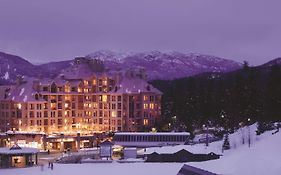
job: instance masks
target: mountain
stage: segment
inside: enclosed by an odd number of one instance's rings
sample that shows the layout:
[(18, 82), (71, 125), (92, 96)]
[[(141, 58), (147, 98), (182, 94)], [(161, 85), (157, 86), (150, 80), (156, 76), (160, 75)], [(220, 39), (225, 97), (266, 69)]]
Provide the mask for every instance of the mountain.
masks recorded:
[(99, 51), (88, 55), (89, 57), (103, 60), (106, 68), (113, 70), (124, 70), (134, 68), (145, 68), (150, 80), (159, 79), (165, 79), (169, 80), (193, 75), (205, 72), (227, 72), (239, 69), (241, 68), (241, 64), (233, 61), (212, 56), (192, 53), (188, 54), (177, 52), (171, 52), (165, 53), (157, 51), (124, 54), (116, 53), (109, 51)]
[[(213, 56), (191, 53), (187, 54), (178, 52), (161, 52), (157, 51), (134, 53), (121, 53), (105, 50), (100, 50), (87, 55), (88, 57), (101, 60), (104, 62), (106, 69), (115, 70), (124, 70), (138, 68), (142, 68), (146, 69), (149, 80), (160, 79), (164, 79), (168, 80), (195, 75), (205, 72), (227, 72), (239, 69), (241, 68), (241, 64), (233, 61)], [(22, 75), (34, 77), (47, 77), (51, 78), (56, 76), (63, 70), (67, 68), (72, 64), (73, 60), (52, 62), (39, 65), (35, 65), (18, 56), (13, 55), (0, 52), (0, 83), (5, 84), (14, 82), (17, 76), (18, 75)]]
[(29, 62), (22, 58), (18, 56), (13, 55), (0, 52), (0, 84), (5, 84), (10, 83), (16, 79), (17, 75), (21, 75), (32, 76), (34, 75), (33, 70), (36, 70), (36, 66), (35, 66)]
[(257, 67), (261, 67), (266, 68), (270, 67), (274, 65), (281, 65), (281, 57), (274, 59), (266, 63), (259, 66)]

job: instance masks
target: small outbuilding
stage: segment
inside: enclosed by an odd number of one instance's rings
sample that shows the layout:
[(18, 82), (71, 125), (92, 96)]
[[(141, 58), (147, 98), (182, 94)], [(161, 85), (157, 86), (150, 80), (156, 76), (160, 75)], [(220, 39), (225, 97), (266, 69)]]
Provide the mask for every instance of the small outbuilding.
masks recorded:
[(124, 148), (124, 159), (131, 159), (129, 158), (136, 159), (137, 157), (137, 148)]
[(184, 149), (183, 149), (173, 153), (162, 153), (160, 154), (155, 152), (146, 155), (147, 157), (146, 161), (149, 162), (197, 162), (211, 160), (220, 158), (220, 155), (214, 154), (216, 153), (202, 154), (194, 154)]
[(99, 147), (100, 145), (100, 158), (106, 158), (108, 160), (109, 157), (111, 160), (112, 156), (112, 148), (114, 144), (108, 140), (105, 141), (101, 143), (100, 143)]
[(22, 148), (15, 144), (10, 148), (6, 147), (0, 148), (0, 168), (7, 168), (14, 167), (21, 168), (30, 166), (37, 165), (38, 161), (38, 149), (34, 148)]

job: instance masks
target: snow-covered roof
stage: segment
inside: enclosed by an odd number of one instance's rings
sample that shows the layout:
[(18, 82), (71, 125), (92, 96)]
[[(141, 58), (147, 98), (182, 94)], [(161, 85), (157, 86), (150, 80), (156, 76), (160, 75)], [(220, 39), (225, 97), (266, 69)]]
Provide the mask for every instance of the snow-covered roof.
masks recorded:
[(133, 78), (124, 77), (121, 82), (117, 85), (118, 89), (115, 93), (127, 93), (131, 94), (138, 93), (142, 93), (146, 92), (147, 93), (151, 93), (162, 94), (162, 92), (155, 88), (144, 80), (140, 78), (135, 77)]
[(18, 102), (36, 101), (38, 101), (39, 100), (35, 100), (35, 94), (38, 93), (38, 92), (33, 89), (33, 81), (38, 79), (31, 78), (27, 78), (23, 83), (17, 86), (13, 86), (13, 88), (11, 88), (10, 92), (7, 97), (6, 100), (12, 100)]
[(4, 148), (0, 148), (0, 154), (14, 155), (21, 154), (34, 154), (39, 152), (39, 150), (35, 148), (22, 147), (19, 149), (13, 149), (6, 147), (2, 147)]
[(63, 74), (65, 79), (70, 79), (68, 80), (75, 79), (86, 79), (91, 77), (95, 75), (97, 73), (93, 72), (93, 71), (88, 64), (76, 64), (78, 65), (74, 65), (62, 71), (62, 75)]
[(35, 135), (33, 134), (37, 135), (35, 134), (40, 135), (44, 135), (45, 133), (41, 131), (42, 132), (35, 132), (21, 131), (10, 131), (10, 130), (5, 133), (7, 134), (31, 134)]
[(7, 136), (7, 134), (5, 133), (0, 133), (0, 136)]
[(3, 100), (5, 98), (5, 94), (7, 89), (11, 88), (11, 86), (0, 86), (0, 100)]
[(190, 133), (186, 132), (119, 132), (115, 133), (115, 135), (190, 135)]

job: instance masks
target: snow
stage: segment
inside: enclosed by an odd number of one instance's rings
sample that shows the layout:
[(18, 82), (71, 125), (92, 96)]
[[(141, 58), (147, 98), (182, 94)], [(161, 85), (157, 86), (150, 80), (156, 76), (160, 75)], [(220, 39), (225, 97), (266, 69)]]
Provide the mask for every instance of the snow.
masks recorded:
[[(273, 131), (269, 131), (259, 136), (255, 136), (256, 125), (240, 129), (234, 133), (229, 135), (229, 138), (231, 149), (223, 152), (221, 151), (223, 141), (211, 142), (208, 148), (203, 144), (170, 146), (158, 148), (150, 148), (146, 151), (172, 152), (176, 150), (184, 148), (191, 152), (198, 153), (202, 153), (215, 152), (223, 155), (220, 159), (202, 162), (188, 162), (186, 164), (200, 168), (217, 174), (242, 175), (263, 175), (267, 174), (272, 175), (279, 175), (281, 171), (281, 166), (280, 162), (281, 156), (280, 148), (281, 142), (281, 131), (273, 135)], [(85, 174), (89, 174), (89, 172), (93, 172), (95, 174), (136, 175), (155, 175), (159, 174), (164, 175), (175, 175), (185, 163), (120, 163), (115, 162), (111, 163), (98, 163), (76, 164), (55, 164), (53, 171), (45, 167), (45, 170), (41, 172), (41, 167), (36, 167), (20, 169), (6, 169), (0, 170), (1, 174), (10, 175), (18, 174), (25, 175), (35, 175), (39, 174), (46, 175), (65, 174), (70, 175)], [(251, 139), (251, 146), (248, 145), (248, 135)], [(245, 144), (241, 143), (244, 137)]]
[(9, 72), (6, 72), (3, 77), (6, 81), (7, 80), (9, 79)]
[(25, 90), (25, 88), (22, 88), (19, 95), (22, 96)]
[(32, 153), (38, 153), (38, 149), (34, 148), (29, 148), (23, 147), (20, 149), (14, 149), (10, 150), (10, 148), (4, 147), (5, 148), (0, 148), (0, 154), (17, 154)]
[(54, 164), (54, 170), (48, 169), (46, 165), (43, 172), (40, 167), (36, 167), (19, 169), (8, 169), (0, 170), (1, 174), (10, 175), (39, 175), (37, 174), (44, 175), (70, 175), (85, 174), (108, 175), (133, 175), (131, 174), (138, 175), (176, 175), (178, 171), (179, 171), (183, 164), (181, 163), (175, 163), (171, 164), (167, 163), (90, 163), (85, 164)]
[(280, 174), (281, 170), (280, 158), (281, 158), (280, 146), (281, 142), (281, 134), (280, 132), (274, 135), (271, 134), (271, 132), (267, 132), (255, 141), (253, 145), (249, 148), (247, 144), (243, 145), (238, 148), (233, 148), (230, 150), (225, 152), (224, 156), (220, 159), (206, 162), (196, 163), (190, 163), (190, 165), (198, 167), (203, 169), (221, 174), (251, 174), (260, 175), (269, 174), (271, 175)]
[(25, 103), (27, 100), (27, 96), (26, 94), (23, 100)]

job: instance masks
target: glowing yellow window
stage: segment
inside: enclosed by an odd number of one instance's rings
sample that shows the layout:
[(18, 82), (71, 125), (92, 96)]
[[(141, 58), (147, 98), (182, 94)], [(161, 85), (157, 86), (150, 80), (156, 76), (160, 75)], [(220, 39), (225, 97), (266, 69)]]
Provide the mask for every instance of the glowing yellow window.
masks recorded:
[(154, 109), (154, 104), (152, 103), (150, 103), (150, 109)]
[(148, 100), (148, 96), (146, 95), (144, 95), (143, 100), (146, 101)]
[(111, 117), (116, 117), (117, 116), (116, 111), (112, 111), (111, 113)]
[(107, 80), (103, 80), (102, 83), (102, 85), (106, 86), (107, 84)]
[(148, 125), (149, 123), (148, 119), (144, 119), (143, 122), (144, 125)]
[(102, 95), (102, 100), (103, 102), (107, 102), (107, 95)]
[(96, 83), (96, 79), (93, 80), (93, 85), (96, 85), (97, 81)]
[(67, 103), (65, 103), (65, 108), (68, 108), (69, 106), (69, 104)]
[(144, 109), (148, 109), (148, 104), (146, 102), (144, 105)]

